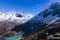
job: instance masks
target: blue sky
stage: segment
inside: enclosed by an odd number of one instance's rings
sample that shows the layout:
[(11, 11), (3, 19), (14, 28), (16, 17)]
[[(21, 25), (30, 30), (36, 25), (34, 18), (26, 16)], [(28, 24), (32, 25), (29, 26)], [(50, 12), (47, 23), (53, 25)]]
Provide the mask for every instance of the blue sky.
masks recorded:
[(50, 0), (0, 0), (0, 11), (2, 12), (6, 12), (15, 11), (20, 12), (26, 14), (30, 14), (30, 13), (34, 15), (38, 14), (39, 12), (45, 9), (49, 6)]

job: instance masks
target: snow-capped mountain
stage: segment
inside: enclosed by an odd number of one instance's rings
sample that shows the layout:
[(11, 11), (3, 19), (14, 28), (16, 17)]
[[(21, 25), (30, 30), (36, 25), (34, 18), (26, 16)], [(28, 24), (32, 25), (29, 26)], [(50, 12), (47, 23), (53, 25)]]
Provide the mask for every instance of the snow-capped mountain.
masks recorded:
[[(24, 36), (30, 35), (31, 34), (36, 33), (36, 32), (46, 28), (48, 27), (46, 26), (52, 24), (58, 20), (60, 20), (60, 3), (56, 2), (57, 3), (53, 3), (53, 4), (48, 7), (50, 8), (48, 8), (43, 11), (42, 11), (37, 15), (25, 23), (21, 25), (17, 26), (13, 29), (12, 30), (19, 32), (19, 31), (23, 31), (24, 32)], [(28, 30), (28, 31), (27, 32), (27, 30)]]
[(40, 21), (47, 24), (50, 24), (59, 19), (60, 15), (60, 3), (57, 2), (52, 4), (48, 7), (50, 8), (48, 8), (43, 11), (42, 11), (37, 15), (33, 18), (32, 18), (31, 22), (33, 19), (33, 23), (35, 19), (35, 21)]
[(56, 3), (51, 4), (48, 8), (43, 11), (42, 11), (29, 21), (31, 23), (37, 22), (40, 21), (47, 24), (50, 24), (57, 20), (59, 20), (60, 14), (60, 3), (56, 2)]
[(15, 12), (4, 13), (0, 12), (0, 34), (3, 34), (9, 31), (17, 25), (20, 25), (26, 22), (32, 18), (32, 14), (27, 14), (26, 16), (21, 13)]
[(11, 21), (14, 22), (15, 21), (17, 23), (24, 23), (28, 21), (28, 20), (32, 18), (32, 15), (27, 14), (26, 16), (21, 13), (14, 12), (10, 12), (5, 14), (0, 12), (0, 22), (6, 21), (11, 22)]

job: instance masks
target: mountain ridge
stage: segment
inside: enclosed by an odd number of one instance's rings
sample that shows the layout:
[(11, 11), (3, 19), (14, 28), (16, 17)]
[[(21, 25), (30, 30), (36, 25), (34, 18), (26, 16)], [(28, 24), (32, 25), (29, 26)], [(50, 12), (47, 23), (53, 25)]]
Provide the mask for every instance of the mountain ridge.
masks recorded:
[[(57, 2), (49, 6), (51, 6), (43, 11), (41, 12), (37, 15), (25, 23), (21, 25), (17, 26), (14, 29), (11, 29), (15, 31), (19, 32), (19, 31), (23, 31), (24, 32), (24, 36), (27, 36), (36, 33), (38, 30), (46, 29), (47, 28), (47, 25), (53, 24), (55, 21), (59, 20), (59, 14), (60, 14), (59, 10), (60, 11), (60, 3), (57, 3)], [(52, 8), (52, 6), (57, 8)], [(59, 8), (58, 7), (59, 7)], [(58, 11), (57, 10), (58, 10)], [(57, 11), (57, 12), (56, 11)], [(58, 13), (57, 13), (58, 12)], [(27, 31), (28, 30), (28, 31)]]

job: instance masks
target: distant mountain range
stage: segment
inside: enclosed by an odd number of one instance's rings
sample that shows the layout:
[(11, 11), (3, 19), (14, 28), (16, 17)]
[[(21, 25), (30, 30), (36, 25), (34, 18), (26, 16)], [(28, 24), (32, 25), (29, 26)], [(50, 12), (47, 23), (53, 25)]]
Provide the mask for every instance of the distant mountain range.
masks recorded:
[(35, 33), (43, 29), (45, 29), (50, 25), (57, 21), (58, 20), (60, 20), (60, 3), (57, 2), (52, 4), (48, 7), (50, 8), (48, 8), (43, 11), (42, 11), (37, 15), (25, 23), (21, 25), (19, 25), (12, 29), (12, 31), (17, 31), (17, 32), (21, 31), (24, 32), (23, 36), (27, 36)]
[(25, 22), (31, 18), (32, 18), (32, 15), (27, 14), (25, 17), (25, 15), (21, 13), (15, 12), (11, 11), (13, 12), (10, 12), (5, 14), (0, 12), (0, 22), (7, 21), (17, 21), (17, 23), (20, 22), (18, 23), (23, 22), (21, 23)]
[(20, 25), (26, 22), (32, 18), (32, 15), (31, 14), (27, 14), (26, 17), (24, 14), (16, 12), (10, 12), (5, 14), (0, 12), (0, 34), (3, 34), (15, 27), (16, 25)]

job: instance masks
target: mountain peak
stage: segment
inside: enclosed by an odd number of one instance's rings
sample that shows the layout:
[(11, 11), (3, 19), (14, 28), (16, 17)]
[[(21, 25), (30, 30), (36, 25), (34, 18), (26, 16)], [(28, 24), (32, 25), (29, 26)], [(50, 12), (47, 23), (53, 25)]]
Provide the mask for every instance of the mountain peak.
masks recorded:
[(59, 8), (60, 7), (60, 3), (56, 2), (56, 3), (51, 4), (49, 8), (54, 9), (55, 8)]
[(23, 17), (23, 15), (18, 13), (17, 12), (16, 17), (21, 17), (19, 18)]

